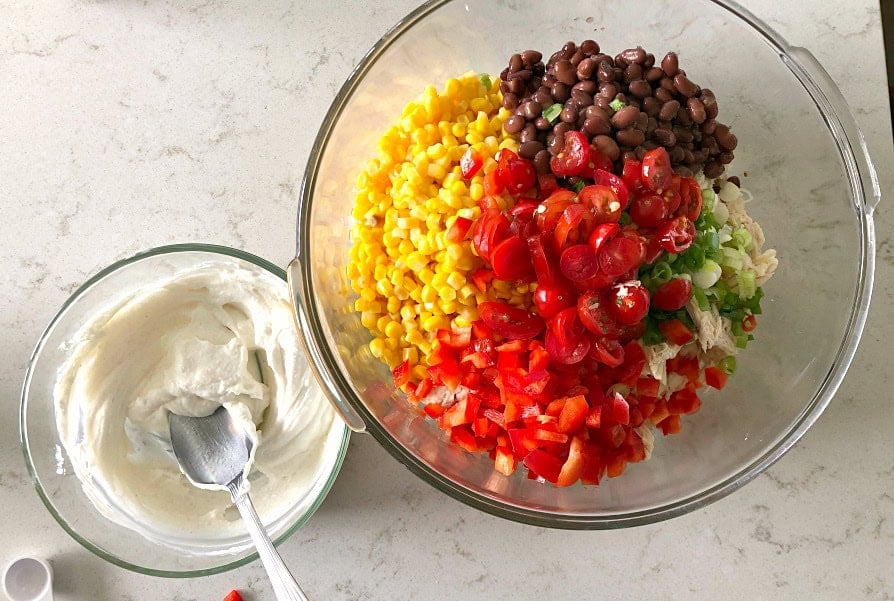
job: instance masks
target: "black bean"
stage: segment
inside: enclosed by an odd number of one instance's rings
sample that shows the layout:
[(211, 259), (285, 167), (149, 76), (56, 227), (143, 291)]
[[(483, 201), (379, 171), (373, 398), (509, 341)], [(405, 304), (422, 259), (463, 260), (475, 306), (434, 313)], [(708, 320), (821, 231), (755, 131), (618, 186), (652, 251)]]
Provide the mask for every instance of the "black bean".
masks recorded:
[(710, 119), (716, 118), (718, 111), (717, 101), (713, 92), (709, 89), (702, 89), (700, 96), (701, 100), (705, 107), (707, 117)]
[(651, 53), (647, 53), (644, 61), (643, 62), (643, 66), (648, 69), (654, 66), (656, 60), (654, 54)]
[(509, 72), (515, 72), (523, 69), (524, 65), (522, 58), (520, 54), (514, 54), (510, 57), (509, 64)]
[(621, 160), (625, 162), (631, 160), (638, 160), (635, 151), (628, 149), (622, 149)]
[(518, 97), (510, 92), (511, 93), (503, 93), (503, 107), (509, 110), (514, 110), (518, 105)]
[(700, 99), (692, 97), (687, 100), (687, 107), (689, 115), (694, 123), (699, 124), (703, 123), (706, 119), (705, 107)]
[(528, 100), (522, 107), (525, 117), (529, 120), (533, 120), (540, 116), (542, 112), (542, 105), (535, 100)]
[(646, 113), (640, 112), (638, 116), (634, 126), (639, 129), (645, 131), (647, 126), (649, 117)]
[(712, 118), (708, 118), (700, 125), (700, 129), (704, 134), (708, 134), (710, 135), (714, 133), (716, 128), (717, 124), (716, 120)]
[(579, 79), (584, 80), (589, 79), (593, 74), (597, 67), (597, 65), (592, 58), (585, 58), (577, 64), (576, 70), (576, 74)]
[(718, 123), (716, 127), (714, 135), (720, 147), (725, 150), (730, 151), (734, 150), (737, 145), (737, 140), (736, 135), (732, 134), (728, 126)]
[(553, 104), (553, 98), (549, 87), (541, 86), (533, 95), (532, 99), (541, 104), (542, 108)]
[(641, 146), (637, 146), (635, 149), (635, 154), (636, 160), (642, 160), (647, 151), (646, 147)]
[(731, 176), (727, 178), (727, 181), (738, 187), (742, 187), (741, 186), (740, 178), (737, 176)]
[(673, 100), (673, 94), (669, 91), (663, 87), (658, 86), (654, 91), (654, 95), (657, 99), (663, 103)]
[(560, 114), (560, 120), (565, 123), (573, 124), (577, 122), (578, 116), (578, 111), (576, 107), (566, 105), (562, 110)]
[(714, 160), (705, 164), (703, 170), (705, 177), (711, 179), (715, 178), (721, 175), (724, 169), (723, 165), (720, 161)]
[(571, 131), (571, 126), (568, 124), (563, 122), (559, 123), (554, 127), (553, 132), (558, 139), (559, 143), (563, 143), (565, 134), (569, 131)]
[(616, 141), (611, 137), (607, 135), (598, 135), (593, 138), (593, 146), (612, 161), (617, 160), (620, 155), (620, 149)]
[(544, 144), (536, 140), (531, 140), (519, 145), (518, 155), (529, 160), (534, 159), (537, 153), (545, 149)]
[(637, 47), (624, 50), (619, 54), (629, 63), (642, 63), (645, 61), (647, 52), (641, 47)]
[(565, 58), (570, 58), (574, 54), (577, 49), (576, 43), (572, 41), (568, 41), (562, 46), (561, 52)]
[(650, 67), (645, 73), (644, 77), (647, 81), (651, 82), (655, 82), (660, 80), (664, 75), (663, 71), (657, 67)]
[(638, 80), (643, 78), (644, 72), (642, 66), (638, 64), (634, 63), (627, 66), (624, 71), (624, 79), (625, 83), (629, 84), (633, 81)]
[(688, 164), (688, 163), (692, 163), (694, 160), (694, 155), (693, 151), (688, 149), (684, 149), (683, 163), (684, 162)]
[(620, 82), (624, 81), (624, 68), (616, 66), (613, 70), (613, 74), (614, 80)]
[(674, 52), (668, 52), (663, 58), (661, 62), (661, 70), (669, 77), (673, 77), (677, 72), (679, 68), (678, 55)]
[(656, 118), (651, 116), (648, 116), (646, 125), (645, 130), (647, 134), (652, 132), (658, 128), (658, 122)]
[(629, 88), (631, 94), (639, 98), (651, 97), (652, 93), (652, 88), (648, 82), (642, 79), (638, 79), (631, 82), (630, 81)]
[(588, 133), (592, 135), (609, 134), (612, 130), (610, 122), (604, 111), (601, 116), (586, 117), (582, 128)]
[(678, 111), (680, 107), (680, 103), (676, 100), (670, 100), (662, 105), (659, 114), (659, 118), (663, 121), (669, 121), (676, 117)]
[(599, 86), (598, 95), (610, 99), (614, 99), (619, 92), (618, 86), (614, 83), (601, 83)]
[[(678, 123), (682, 125), (687, 127), (692, 125), (692, 121), (686, 108), (682, 107), (677, 111), (676, 119)], [(695, 136), (695, 132), (693, 132), (693, 136)]]
[(635, 123), (640, 111), (636, 107), (626, 106), (615, 112), (611, 119), (612, 125), (617, 129), (624, 129), (630, 127)]
[(607, 112), (603, 109), (596, 105), (591, 105), (585, 109), (585, 118), (596, 118), (604, 121), (605, 123), (609, 124), (609, 116)]
[(570, 96), (570, 90), (569, 86), (561, 82), (557, 82), (552, 85), (551, 91), (551, 95), (555, 102), (564, 103)]
[(675, 126), (673, 128), (673, 132), (677, 140), (678, 144), (682, 144), (684, 145), (693, 142), (693, 133), (688, 129), (683, 127)]
[(701, 143), (702, 148), (712, 155), (720, 153), (720, 148), (717, 142), (715, 137), (712, 135), (704, 135), (700, 143)]
[(579, 47), (583, 52), (589, 56), (599, 53), (600, 49), (599, 44), (595, 41), (591, 39), (587, 39), (582, 42)]
[(597, 80), (601, 82), (610, 82), (614, 81), (614, 70), (612, 65), (608, 60), (604, 60), (598, 64), (597, 71)]
[(615, 136), (618, 142), (626, 146), (634, 147), (642, 144), (645, 140), (645, 135), (643, 131), (630, 127), (616, 132)]
[(696, 95), (699, 90), (698, 86), (686, 77), (686, 75), (682, 73), (678, 73), (673, 80), (674, 86), (677, 91), (688, 98)]
[(724, 164), (728, 164), (732, 162), (734, 158), (734, 154), (731, 150), (727, 152), (723, 152), (719, 154), (719, 158), (720, 162)]
[(552, 126), (550, 122), (545, 118), (541, 116), (537, 118), (534, 122), (534, 124), (537, 130), (544, 131), (550, 129)]
[(586, 93), (592, 95), (597, 91), (598, 85), (595, 81), (591, 80), (584, 80), (580, 81), (572, 86), (572, 96), (575, 90)]
[(507, 81), (501, 81), (500, 84), (500, 90), (504, 95), (510, 91), (510, 87)]
[(524, 127), (520, 134), (520, 141), (523, 143), (528, 141), (537, 140), (537, 129), (533, 123), (527, 123)]
[(594, 100), (594, 104), (600, 108), (607, 111), (610, 109), (610, 104), (613, 100), (611, 98), (607, 98), (603, 96), (597, 96)]
[(572, 85), (577, 82), (576, 72), (574, 67), (567, 59), (563, 59), (555, 64), (553, 72), (557, 80), (568, 85)]
[(542, 59), (542, 55), (539, 51), (533, 50), (527, 50), (520, 54), (523, 62), (527, 65), (532, 66), (541, 61)]
[(683, 177), (694, 177), (694, 171), (690, 168), (686, 166), (677, 166), (676, 169), (676, 173)]
[(504, 127), (505, 131), (510, 134), (518, 134), (525, 128), (526, 122), (525, 118), (523, 116), (514, 114), (505, 120)]
[(683, 149), (677, 146), (673, 146), (668, 148), (668, 152), (670, 159), (673, 164), (677, 164), (682, 162), (683, 156)]
[(524, 81), (516, 78), (508, 82), (508, 92), (515, 94), (520, 96), (524, 94), (526, 86)]
[(663, 77), (659, 83), (662, 88), (673, 94), (677, 93), (674, 83), (673, 79), (668, 77)]
[(621, 54), (617, 54), (614, 58), (614, 63), (616, 67), (620, 67), (622, 68), (626, 67), (629, 63)]
[(651, 96), (645, 97), (642, 102), (642, 110), (650, 117), (658, 117), (660, 110), (663, 105), (655, 98)]
[(550, 153), (546, 150), (540, 150), (535, 156), (533, 160), (534, 166), (537, 173), (542, 174), (548, 173), (550, 170)]
[(548, 87), (552, 86), (557, 81), (554, 75), (550, 74), (551, 73), (546, 73), (541, 80), (541, 84)]
[(531, 70), (525, 69), (516, 71), (512, 72), (511, 71), (507, 77), (507, 81), (511, 81), (519, 79), (525, 81), (531, 78), (533, 74)]
[(579, 48), (569, 60), (570, 63), (576, 68), (579, 64), (585, 57), (585, 55)]

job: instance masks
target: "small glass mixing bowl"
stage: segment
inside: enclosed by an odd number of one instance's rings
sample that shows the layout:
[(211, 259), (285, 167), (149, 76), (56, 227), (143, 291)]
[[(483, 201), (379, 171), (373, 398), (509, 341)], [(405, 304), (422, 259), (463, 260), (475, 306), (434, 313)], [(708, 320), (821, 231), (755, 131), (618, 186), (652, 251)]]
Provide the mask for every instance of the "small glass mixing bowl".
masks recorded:
[[(55, 413), (54, 390), (59, 370), (66, 361), (68, 351), (77, 332), (99, 311), (106, 309), (115, 301), (154, 283), (167, 281), (182, 271), (208, 261), (223, 262), (284, 280), (283, 270), (258, 257), (227, 247), (199, 244), (183, 244), (156, 248), (118, 262), (101, 271), (81, 286), (62, 307), (42, 335), (30, 360), (22, 394), (20, 420), (23, 451), (28, 469), (40, 497), (58, 523), (76, 540), (93, 553), (114, 564), (141, 573), (169, 577), (193, 577), (218, 573), (246, 564), (258, 558), (247, 532), (223, 537), (155, 542), (130, 529), (109, 520), (99, 513), (85, 493), (58, 434)], [(291, 499), (287, 511), (265, 526), (276, 545), (285, 540), (310, 518), (326, 496), (337, 475), (347, 449), (350, 431), (336, 418), (326, 436), (323, 460), (313, 476), (311, 487), (299, 498)], [(288, 293), (283, 281), (283, 296)]]

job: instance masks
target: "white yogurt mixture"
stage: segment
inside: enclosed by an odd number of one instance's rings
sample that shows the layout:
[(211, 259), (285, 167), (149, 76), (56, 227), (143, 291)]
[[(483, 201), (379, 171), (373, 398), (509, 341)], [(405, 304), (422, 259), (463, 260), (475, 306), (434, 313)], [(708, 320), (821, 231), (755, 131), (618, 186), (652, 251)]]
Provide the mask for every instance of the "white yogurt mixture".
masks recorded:
[(248, 269), (223, 256), (190, 268), (165, 281), (150, 284), (96, 314), (75, 337), (55, 388), (56, 420), (61, 439), (87, 496), (103, 515), (152, 539), (232, 537), (245, 531), (227, 492), (198, 489), (183, 476), (171, 451), (166, 413), (204, 417), (223, 405), (258, 441), (249, 480), (254, 504), (266, 525), (276, 520), (327, 476), (340, 444), (334, 413), (311, 378), (294, 326), (285, 282), (262, 269)]

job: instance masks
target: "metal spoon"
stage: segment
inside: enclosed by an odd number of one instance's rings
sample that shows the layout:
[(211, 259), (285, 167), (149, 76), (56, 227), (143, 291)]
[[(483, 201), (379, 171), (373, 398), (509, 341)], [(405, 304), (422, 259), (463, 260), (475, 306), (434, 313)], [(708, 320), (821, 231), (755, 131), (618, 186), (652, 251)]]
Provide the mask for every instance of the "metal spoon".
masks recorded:
[(254, 444), (253, 439), (235, 423), (230, 414), (223, 406), (209, 416), (196, 418), (167, 414), (173, 450), (182, 471), (193, 484), (206, 488), (210, 487), (228, 490), (246, 526), (271, 581), (276, 598), (280, 601), (308, 600), (291, 574), (269, 538), (253, 506), (248, 494), (246, 467)]

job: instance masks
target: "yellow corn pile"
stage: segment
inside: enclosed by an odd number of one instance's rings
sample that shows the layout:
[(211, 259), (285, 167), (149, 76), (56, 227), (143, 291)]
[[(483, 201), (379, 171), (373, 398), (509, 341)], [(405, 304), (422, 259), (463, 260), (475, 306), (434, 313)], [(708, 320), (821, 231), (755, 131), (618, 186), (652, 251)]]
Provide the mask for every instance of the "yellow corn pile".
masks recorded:
[[(462, 243), (449, 242), (445, 237), (458, 216), (475, 221), (481, 213), (477, 203), (484, 195), (484, 175), (497, 167), (494, 157), (501, 147), (517, 151), (517, 141), (503, 133), (503, 122), (511, 113), (502, 108), (498, 86), (472, 73), (448, 80), (442, 92), (431, 86), (405, 108), (399, 121), (391, 126), (378, 142), (378, 158), (371, 160), (359, 179), (353, 215), (355, 222), (348, 275), (359, 297), (354, 304), (363, 324), (373, 335), (369, 351), (392, 367), (409, 360), (414, 381), (426, 377), (427, 356), (437, 347), (436, 330), (469, 326), (477, 317), (477, 302), (499, 299), (518, 305), (529, 304), (529, 287), (494, 280), (486, 295), (481, 293), (467, 276), (484, 264), (473, 251), (470, 234)], [(459, 160), (471, 146), (484, 160), (483, 168), (469, 180), (462, 178)]]

